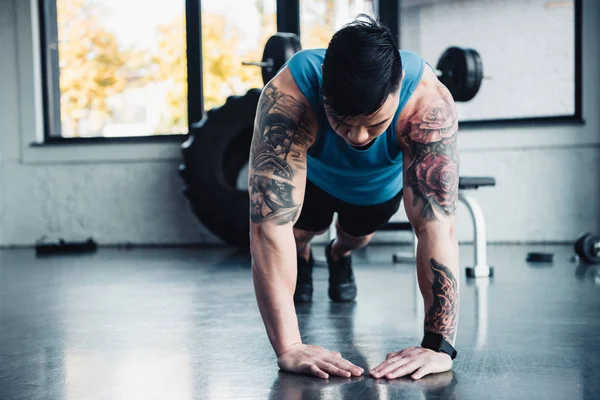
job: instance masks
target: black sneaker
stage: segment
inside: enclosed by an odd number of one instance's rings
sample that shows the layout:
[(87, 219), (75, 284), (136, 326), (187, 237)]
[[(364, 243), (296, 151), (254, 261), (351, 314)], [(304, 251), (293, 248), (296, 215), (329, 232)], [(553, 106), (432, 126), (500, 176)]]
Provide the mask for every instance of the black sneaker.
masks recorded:
[(333, 302), (350, 302), (355, 300), (357, 294), (357, 290), (351, 265), (351, 256), (343, 257), (334, 262), (330, 254), (333, 241), (325, 248), (325, 253), (329, 270), (329, 289), (328, 293), (330, 298)]
[(294, 297), (294, 303), (310, 303), (312, 300), (313, 291), (312, 278), (312, 272), (314, 264), (314, 258), (311, 250), (308, 262), (302, 256), (297, 256), (297, 279)]

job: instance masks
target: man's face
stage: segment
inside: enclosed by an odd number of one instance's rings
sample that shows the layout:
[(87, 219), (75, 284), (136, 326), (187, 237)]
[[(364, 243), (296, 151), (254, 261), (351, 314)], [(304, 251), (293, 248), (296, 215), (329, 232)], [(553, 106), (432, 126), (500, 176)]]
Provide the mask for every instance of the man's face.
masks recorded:
[(325, 106), (325, 110), (329, 123), (336, 133), (346, 141), (351, 147), (363, 147), (369, 145), (372, 141), (385, 132), (392, 122), (399, 103), (399, 90), (390, 95), (380, 109), (374, 113), (366, 116), (350, 117), (341, 117), (334, 115)]

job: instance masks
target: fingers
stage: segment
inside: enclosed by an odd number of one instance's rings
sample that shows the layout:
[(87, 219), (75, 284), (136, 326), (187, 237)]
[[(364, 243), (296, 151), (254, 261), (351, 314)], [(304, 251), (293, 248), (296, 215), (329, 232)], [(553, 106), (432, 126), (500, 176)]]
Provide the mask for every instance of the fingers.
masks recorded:
[(318, 360), (317, 362), (316, 360), (316, 365), (322, 370), (332, 375), (337, 376), (348, 378), (351, 377), (351, 372), (348, 371), (338, 367), (335, 365), (329, 362), (322, 360)]
[(343, 358), (340, 352), (331, 352), (317, 346), (304, 346), (303, 352), (289, 353), (287, 358), (281, 356), (278, 360), (278, 364), (282, 370), (292, 372), (309, 374), (323, 379), (327, 379), (332, 375), (350, 379), (351, 375), (360, 376), (364, 373), (363, 369), (355, 365)]
[(419, 359), (419, 355), (422, 350), (420, 347), (414, 346), (399, 351), (388, 353), (385, 361), (371, 371), (371, 375), (376, 378), (387, 377), (387, 375), (410, 363)]
[(362, 375), (364, 373), (364, 369), (361, 368), (353, 364), (347, 360), (340, 357), (338, 358), (333, 358), (326, 360), (328, 362), (340, 368), (341, 369), (348, 371), (353, 375), (358, 376)]
[(398, 356), (396, 357), (388, 359), (378, 366), (371, 371), (371, 375), (375, 377), (375, 378), (379, 378), (385, 376), (391, 372), (411, 362), (413, 360), (407, 357)]
[(329, 375), (324, 371), (319, 368), (316, 364), (306, 364), (304, 368), (303, 372), (316, 376), (323, 379), (328, 379)]
[[(412, 360), (405, 357), (400, 359), (396, 358), (389, 359), (371, 372), (371, 375), (376, 378), (394, 379), (411, 374), (411, 378), (417, 380), (425, 376), (437, 372), (431, 363), (424, 363), (418, 360)], [(361, 368), (356, 366), (344, 359), (333, 359), (329, 360), (319, 360), (314, 363), (308, 364), (303, 367), (304, 372), (323, 379), (328, 379), (330, 375), (348, 378), (353, 374), (360, 376), (365, 371)]]
[(394, 379), (405, 376), (414, 372), (424, 365), (423, 363), (418, 361), (414, 361), (408, 363), (401, 367), (391, 372), (389, 372), (384, 376), (388, 379)]
[(412, 374), (411, 378), (415, 380), (421, 379), (423, 377), (434, 372), (435, 372), (434, 369), (431, 364), (426, 364), (417, 369), (417, 371)]

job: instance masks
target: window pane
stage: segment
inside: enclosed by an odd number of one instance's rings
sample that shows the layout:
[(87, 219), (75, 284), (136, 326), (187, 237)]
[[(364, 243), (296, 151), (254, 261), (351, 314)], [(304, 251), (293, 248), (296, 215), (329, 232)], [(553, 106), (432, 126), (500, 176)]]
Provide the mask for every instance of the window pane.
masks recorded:
[(301, 0), (300, 26), (301, 40), (303, 48), (326, 48), (333, 34), (345, 24), (353, 20), (359, 13), (364, 13), (374, 16), (374, 11), (373, 0)]
[(264, 46), (269, 37), (276, 33), (276, 0), (202, 0), (201, 4), (202, 32), (203, 82), (204, 108), (208, 109), (223, 105), (228, 96), (242, 94), (252, 88), (262, 88), (263, 86), (260, 67), (242, 65), (242, 61), (261, 61)]
[(179, 134), (187, 132), (187, 85), (185, 27), (185, 0), (169, 1), (122, 0), (55, 0), (58, 25), (58, 60), (60, 89), (61, 131), (52, 133), (63, 137), (118, 136), (134, 136), (158, 134)]
[(433, 2), (429, 0), (402, 0), (400, 40), (402, 47), (420, 53), (433, 67), (447, 46), (458, 46), (474, 48), (479, 52), (482, 58), (484, 74), (492, 79), (484, 80), (480, 90), (472, 101), (457, 104), (459, 115), (462, 121), (574, 115), (575, 111), (574, 7), (572, 1), (523, 0), (449, 0), (442, 2)]

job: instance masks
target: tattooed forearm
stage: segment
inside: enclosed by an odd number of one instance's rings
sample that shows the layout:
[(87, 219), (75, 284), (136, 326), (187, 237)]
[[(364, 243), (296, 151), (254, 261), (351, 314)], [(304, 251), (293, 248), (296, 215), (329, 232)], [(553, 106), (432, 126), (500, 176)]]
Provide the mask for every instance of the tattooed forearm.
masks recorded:
[(442, 97), (420, 109), (409, 121), (409, 130), (404, 134), (402, 139), (409, 150), (412, 161), (406, 171), (407, 181), (404, 183), (412, 188), (414, 195), (414, 207), (422, 203), (421, 214), (424, 219), (437, 219), (435, 211), (448, 215), (453, 215), (456, 209), (458, 190), (458, 176), (459, 158), (457, 147), (458, 119), (450, 97)]
[(434, 276), (432, 287), (433, 302), (425, 318), (424, 328), (426, 332), (432, 332), (441, 334), (449, 343), (454, 343), (458, 316), (458, 291), (457, 282), (451, 270), (446, 266), (437, 262), (437, 261), (431, 258), (430, 263)]
[(309, 128), (306, 116), (306, 106), (292, 96), (282, 93), (274, 84), (269, 84), (264, 90), (258, 107), (250, 158), (250, 170), (251, 220), (256, 223), (270, 220), (280, 225), (286, 224), (293, 221), (297, 216), (300, 205), (294, 203), (292, 194), (294, 189), (293, 181), (296, 171), (306, 169), (303, 149), (307, 149), (310, 144)]

